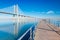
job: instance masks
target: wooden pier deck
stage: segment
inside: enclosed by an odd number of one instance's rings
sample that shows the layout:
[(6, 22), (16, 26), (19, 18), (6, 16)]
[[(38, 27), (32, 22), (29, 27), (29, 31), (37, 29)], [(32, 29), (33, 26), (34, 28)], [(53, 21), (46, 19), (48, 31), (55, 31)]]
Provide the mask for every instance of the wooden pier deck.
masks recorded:
[(34, 40), (60, 40), (60, 30), (57, 26), (56, 28), (55, 26), (50, 24), (43, 20), (41, 21), (40, 22), (37, 26), (35, 33), (35, 37)]

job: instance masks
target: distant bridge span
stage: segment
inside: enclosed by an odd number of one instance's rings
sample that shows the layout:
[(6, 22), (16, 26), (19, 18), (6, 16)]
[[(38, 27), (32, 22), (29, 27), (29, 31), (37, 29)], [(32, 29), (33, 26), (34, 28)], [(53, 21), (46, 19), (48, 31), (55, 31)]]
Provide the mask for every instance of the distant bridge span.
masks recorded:
[[(13, 16), (17, 15), (17, 14), (5, 12), (0, 12), (0, 13), (5, 14), (13, 15)], [(31, 16), (27, 16), (18, 14), (18, 16), (25, 17), (29, 17)]]

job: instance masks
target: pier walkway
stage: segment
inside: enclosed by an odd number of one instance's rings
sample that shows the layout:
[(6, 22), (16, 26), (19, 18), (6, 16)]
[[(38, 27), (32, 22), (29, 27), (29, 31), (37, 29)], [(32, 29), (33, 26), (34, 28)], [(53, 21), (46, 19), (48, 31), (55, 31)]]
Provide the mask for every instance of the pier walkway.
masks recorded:
[(47, 21), (43, 20), (42, 21), (41, 20), (37, 26), (35, 33), (35, 37), (34, 40), (60, 40), (60, 29), (59, 28), (54, 26), (54, 25), (48, 23)]

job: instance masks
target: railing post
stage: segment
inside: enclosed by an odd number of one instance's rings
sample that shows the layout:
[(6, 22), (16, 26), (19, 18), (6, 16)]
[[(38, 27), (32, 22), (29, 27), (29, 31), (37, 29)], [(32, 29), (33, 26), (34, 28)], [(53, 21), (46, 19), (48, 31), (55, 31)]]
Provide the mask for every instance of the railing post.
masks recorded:
[(49, 22), (50, 25), (50, 19), (48, 20)]
[(32, 26), (30, 29), (30, 40), (32, 40)]
[(59, 20), (57, 24), (58, 24), (58, 28), (59, 26)]

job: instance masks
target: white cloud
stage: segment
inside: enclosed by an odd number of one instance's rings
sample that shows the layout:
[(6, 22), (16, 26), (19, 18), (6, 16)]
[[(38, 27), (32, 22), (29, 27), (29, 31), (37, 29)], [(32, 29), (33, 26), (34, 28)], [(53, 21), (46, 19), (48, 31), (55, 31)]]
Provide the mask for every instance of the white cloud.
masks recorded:
[(49, 10), (51, 11), (45, 12), (48, 14), (54, 14), (56, 12)]

